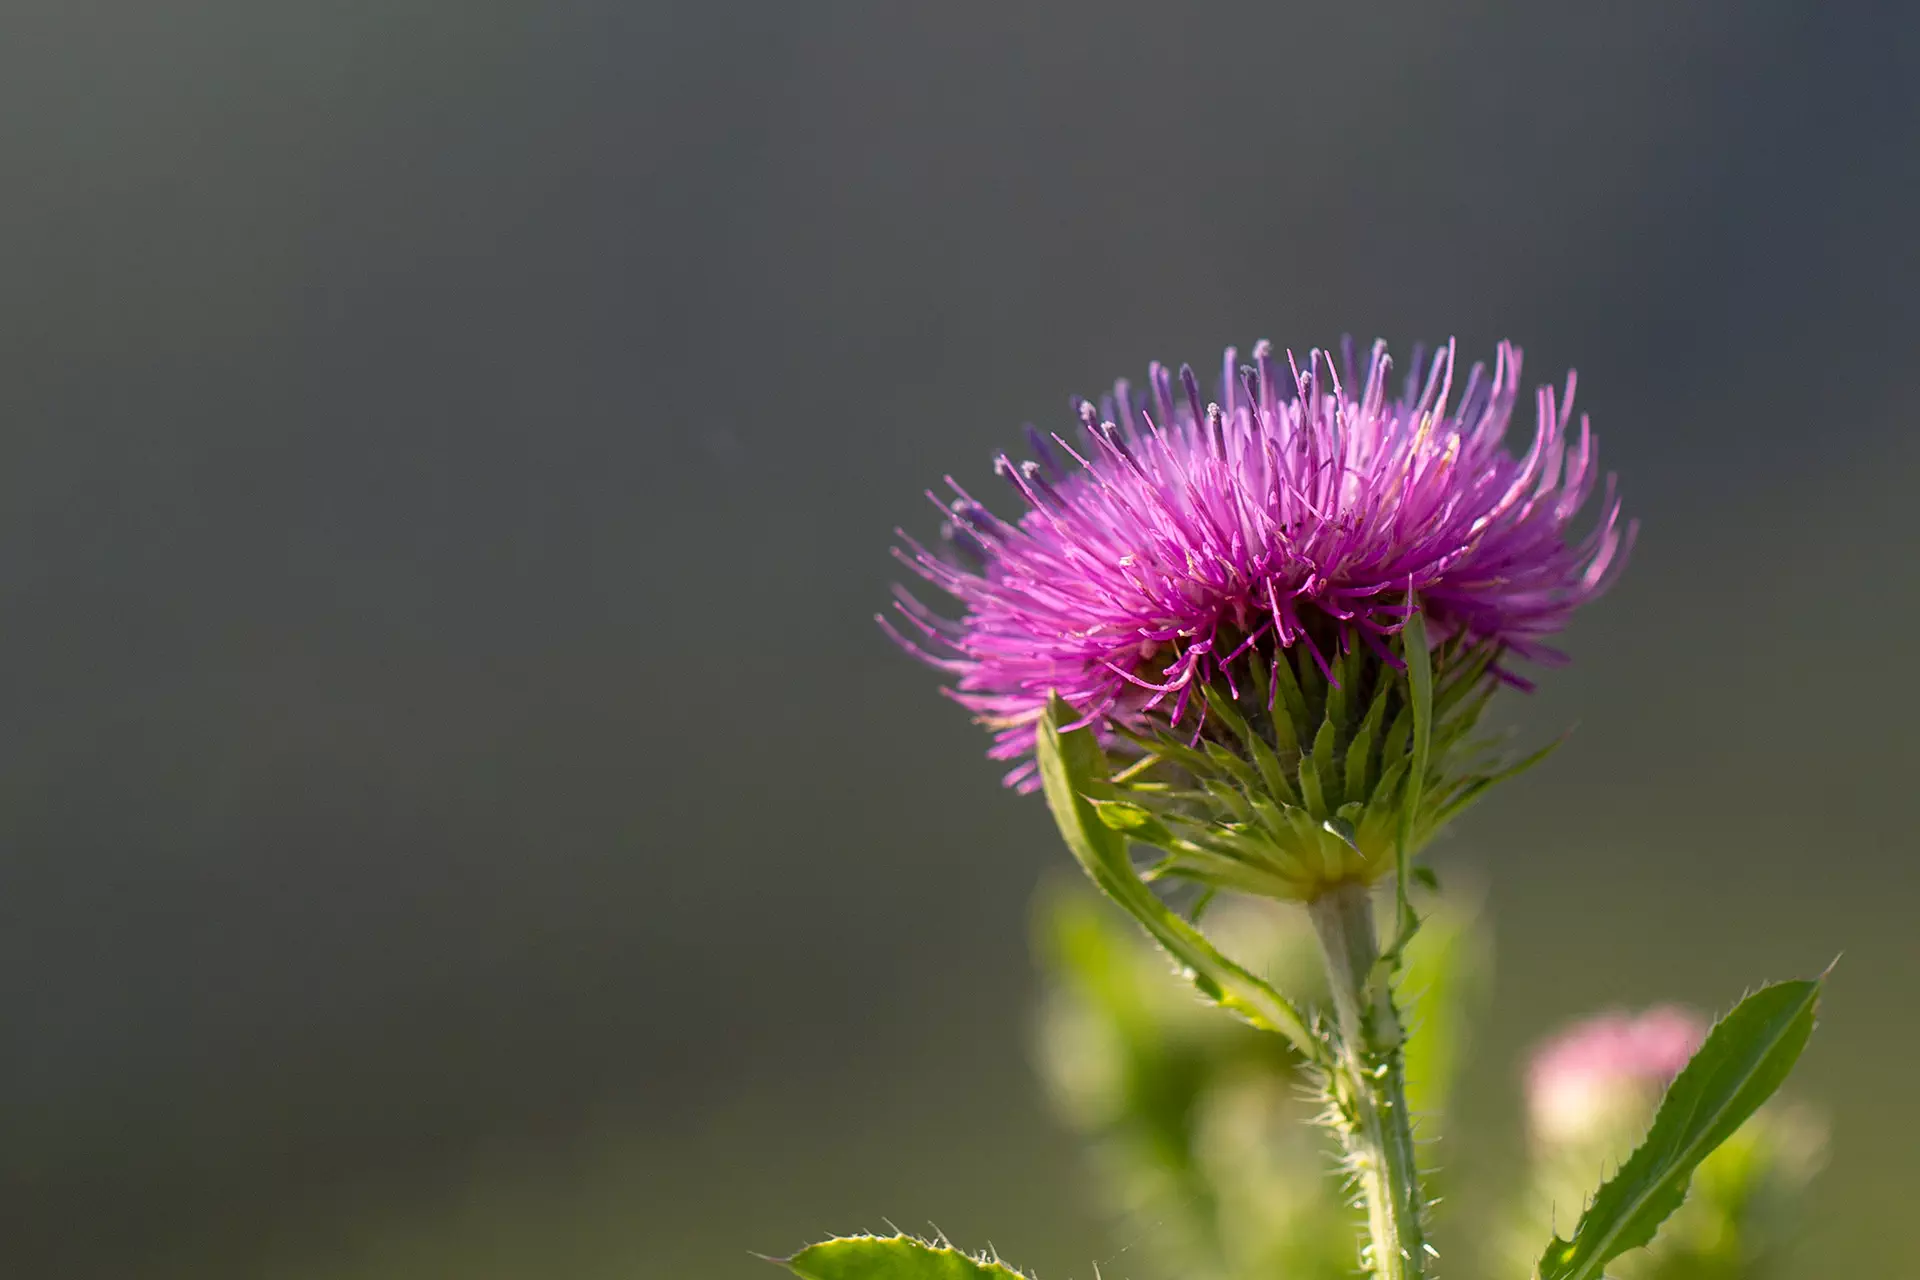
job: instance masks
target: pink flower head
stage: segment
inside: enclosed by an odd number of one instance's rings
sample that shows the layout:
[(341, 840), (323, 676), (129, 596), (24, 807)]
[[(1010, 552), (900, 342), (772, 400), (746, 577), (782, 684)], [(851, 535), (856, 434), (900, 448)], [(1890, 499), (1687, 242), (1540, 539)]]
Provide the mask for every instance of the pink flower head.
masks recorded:
[(1453, 636), (1494, 643), (1516, 658), (1553, 662), (1562, 656), (1542, 642), (1614, 580), (1632, 539), (1608, 475), (1598, 521), (1578, 536), (1573, 525), (1601, 477), (1587, 420), (1570, 428), (1574, 383), (1538, 390), (1533, 440), (1517, 457), (1504, 443), (1520, 390), (1521, 351), (1501, 343), (1491, 373), (1477, 363), (1457, 386), (1453, 343), (1436, 354), (1422, 377), (1420, 351), (1398, 397), (1386, 388), (1391, 362), (1380, 343), (1358, 377), (1346, 343), (1343, 374), (1327, 352), (1279, 363), (1264, 340), (1244, 368), (1227, 349), (1216, 402), (1204, 403), (1194, 373), (1153, 364), (1144, 395), (1122, 381), (1098, 405), (1080, 400), (1077, 439), (1028, 431), (1033, 460), (997, 462), (1027, 509), (1013, 522), (994, 515), (949, 477), (953, 498), (932, 497), (947, 519), (941, 554), (902, 534), (904, 563), (964, 606), (961, 618), (943, 617), (901, 589), (896, 604), (901, 625), (880, 621), (909, 650), (954, 677), (953, 696), (995, 732), (992, 757), (1017, 763), (1007, 782), (1030, 788), (1032, 729), (1053, 690), (1095, 724), (1180, 723), (1201, 713), (1196, 691), (1241, 658), (1278, 664), (1281, 651), (1303, 644), (1324, 672), (1330, 655), (1362, 644), (1400, 668), (1385, 639), (1400, 629), (1417, 597), (1434, 644)]
[(1582, 1021), (1540, 1047), (1532, 1056), (1527, 1075), (1527, 1098), (1532, 1129), (1537, 1136), (1548, 1141), (1575, 1140), (1605, 1127), (1625, 1111), (1648, 1112), (1662, 1091), (1698, 1049), (1707, 1034), (1707, 1022), (1694, 1012), (1670, 1005), (1654, 1007), (1637, 1016), (1613, 1011)]

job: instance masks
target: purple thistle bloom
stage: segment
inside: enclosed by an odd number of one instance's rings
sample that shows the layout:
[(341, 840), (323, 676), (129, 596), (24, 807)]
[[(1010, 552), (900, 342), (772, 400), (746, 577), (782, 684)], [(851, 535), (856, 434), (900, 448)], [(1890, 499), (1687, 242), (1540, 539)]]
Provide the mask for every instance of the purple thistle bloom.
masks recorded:
[[(1003, 454), (996, 465), (1029, 508), (1013, 523), (995, 516), (950, 478), (953, 500), (930, 495), (946, 516), (946, 544), (938, 554), (904, 534), (903, 562), (965, 606), (961, 619), (944, 618), (901, 589), (895, 605), (906, 628), (880, 621), (907, 650), (956, 678), (951, 694), (995, 732), (991, 757), (1018, 762), (1006, 781), (1030, 790), (1032, 729), (1054, 690), (1093, 724), (1195, 723), (1205, 711), (1198, 692), (1246, 652), (1278, 665), (1281, 651), (1301, 645), (1336, 683), (1331, 659), (1363, 644), (1396, 669), (1404, 666), (1388, 644), (1418, 598), (1435, 645), (1453, 636), (1535, 662), (1563, 660), (1541, 640), (1562, 628), (1573, 610), (1605, 591), (1624, 563), (1635, 526), (1622, 527), (1611, 475), (1597, 524), (1578, 538), (1571, 527), (1600, 479), (1586, 418), (1571, 432), (1572, 374), (1562, 395), (1540, 388), (1533, 442), (1518, 458), (1503, 446), (1519, 390), (1521, 351), (1503, 342), (1491, 373), (1475, 364), (1456, 393), (1453, 343), (1437, 353), (1421, 379), (1419, 350), (1400, 397), (1387, 392), (1390, 361), (1379, 342), (1359, 379), (1345, 343), (1344, 378), (1326, 352), (1280, 366), (1263, 340), (1245, 368), (1226, 350), (1217, 403), (1204, 403), (1193, 371), (1152, 365), (1145, 395), (1120, 382), (1098, 406), (1081, 400), (1079, 441), (1028, 431), (1035, 460), (1017, 465)], [(1496, 664), (1501, 679), (1526, 683)]]

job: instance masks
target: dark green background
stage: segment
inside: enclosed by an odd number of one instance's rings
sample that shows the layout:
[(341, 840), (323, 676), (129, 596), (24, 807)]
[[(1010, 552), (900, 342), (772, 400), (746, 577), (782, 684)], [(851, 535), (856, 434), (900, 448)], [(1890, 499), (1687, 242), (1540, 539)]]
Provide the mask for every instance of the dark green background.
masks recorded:
[(0, 11), (0, 1256), (18, 1276), (769, 1276), (747, 1251), (784, 1252), (821, 1231), (926, 1223), (1062, 1278), (1136, 1274), (1084, 1199), (1074, 1148), (1044, 1117), (1027, 1062), (1029, 894), (1061, 854), (1038, 802), (1001, 793), (978, 731), (875, 631), (894, 523), (932, 528), (918, 491), (947, 472), (987, 489), (990, 451), (1152, 357), (1212, 367), (1222, 345), (1458, 336), (1478, 356), (1512, 335), (1535, 381), (1580, 367), (1582, 400), (1646, 530), (1631, 574), (1568, 638), (1579, 662), (1507, 711), (1534, 735), (1582, 722), (1561, 755), (1462, 823), (1441, 859), (1490, 885), (1500, 952), (1498, 1002), (1450, 1160), (1495, 1175), (1513, 1146), (1517, 1054), (1566, 1015), (1668, 996), (1724, 1007), (1750, 983), (1844, 961), (1796, 1089), (1832, 1108), (1836, 1159), (1816, 1205), (1827, 1274), (1882, 1274), (1920, 1190), (1914, 1093), (1916, 589), (1914, 357), (1920, 338), (1914, 9), (1890, 4), (934, 5), (14, 0)]

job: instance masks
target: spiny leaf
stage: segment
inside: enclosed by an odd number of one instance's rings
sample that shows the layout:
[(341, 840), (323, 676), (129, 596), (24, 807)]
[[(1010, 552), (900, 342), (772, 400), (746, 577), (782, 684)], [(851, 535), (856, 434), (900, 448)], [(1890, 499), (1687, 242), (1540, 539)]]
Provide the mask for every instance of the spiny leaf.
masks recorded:
[(1220, 953), (1204, 935), (1170, 909), (1139, 876), (1127, 854), (1127, 837), (1102, 823), (1090, 798), (1108, 786), (1109, 767), (1092, 729), (1086, 727), (1064, 734), (1059, 727), (1078, 716), (1057, 694), (1051, 697), (1036, 729), (1036, 756), (1047, 801), (1066, 844), (1094, 883), (1127, 912), (1191, 975), (1195, 985), (1211, 998), (1257, 1025), (1284, 1035), (1311, 1061), (1324, 1062), (1325, 1050), (1297, 1009), (1270, 985)]
[(1553, 1239), (1536, 1268), (1539, 1280), (1600, 1280), (1609, 1261), (1652, 1240), (1660, 1224), (1682, 1203), (1693, 1171), (1707, 1155), (1728, 1139), (1783, 1082), (1811, 1035), (1823, 980), (1775, 983), (1746, 998), (1714, 1027), (1699, 1051), (1669, 1087), (1647, 1137), (1611, 1180), (1601, 1187), (1569, 1240)]
[(891, 1237), (859, 1236), (833, 1239), (816, 1244), (780, 1261), (802, 1280), (1025, 1280), (1023, 1274), (990, 1256), (971, 1256), (951, 1247), (902, 1235)]

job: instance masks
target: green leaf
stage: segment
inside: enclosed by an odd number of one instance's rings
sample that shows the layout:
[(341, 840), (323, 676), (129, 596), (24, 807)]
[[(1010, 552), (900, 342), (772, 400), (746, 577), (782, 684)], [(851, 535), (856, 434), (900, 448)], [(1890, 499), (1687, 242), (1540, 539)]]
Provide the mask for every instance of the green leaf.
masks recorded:
[(1059, 727), (1079, 717), (1056, 693), (1052, 698), (1036, 729), (1036, 755), (1047, 800), (1063, 838), (1080, 865), (1097, 886), (1138, 921), (1154, 940), (1191, 974), (1194, 984), (1212, 999), (1258, 1026), (1286, 1036), (1311, 1062), (1325, 1061), (1325, 1047), (1314, 1037), (1301, 1013), (1273, 987), (1219, 952), (1205, 936), (1169, 908), (1140, 877), (1127, 854), (1127, 837), (1100, 820), (1091, 799), (1108, 786), (1109, 767), (1091, 727), (1062, 733)]
[(1419, 807), (1421, 794), (1428, 772), (1433, 722), (1431, 656), (1422, 614), (1416, 610), (1407, 617), (1403, 631), (1403, 653), (1406, 664), (1412, 708), (1412, 762), (1406, 780), (1406, 793), (1403, 799), (1399, 857), (1399, 869), (1403, 881), (1414, 819)]
[(1409, 865), (1416, 818), (1429, 766), (1433, 720), (1433, 689), (1431, 655), (1422, 613), (1416, 608), (1406, 619), (1402, 633), (1402, 650), (1407, 669), (1412, 718), (1412, 742), (1410, 766), (1407, 773), (1396, 847), (1395, 901), (1396, 905), (1395, 940), (1387, 955), (1397, 959), (1420, 923), (1408, 900)]
[(1700, 1049), (1668, 1089), (1647, 1137), (1614, 1177), (1601, 1187), (1569, 1240), (1553, 1239), (1536, 1269), (1539, 1280), (1600, 1280), (1606, 1264), (1627, 1251), (1648, 1244), (1663, 1221), (1682, 1204), (1693, 1170), (1717, 1147), (1727, 1140), (1783, 1082), (1810, 1037), (1823, 980), (1776, 983), (1749, 996), (1716, 1025)]
[(861, 1236), (833, 1239), (809, 1247), (780, 1262), (804, 1280), (1025, 1280), (1021, 1273), (990, 1256), (970, 1256), (947, 1245), (930, 1243), (902, 1235), (888, 1238)]

